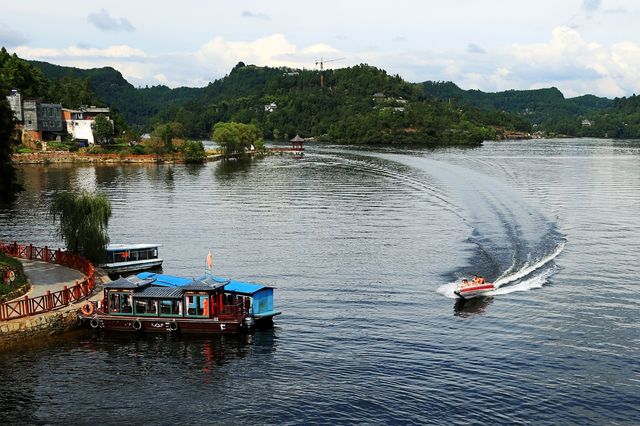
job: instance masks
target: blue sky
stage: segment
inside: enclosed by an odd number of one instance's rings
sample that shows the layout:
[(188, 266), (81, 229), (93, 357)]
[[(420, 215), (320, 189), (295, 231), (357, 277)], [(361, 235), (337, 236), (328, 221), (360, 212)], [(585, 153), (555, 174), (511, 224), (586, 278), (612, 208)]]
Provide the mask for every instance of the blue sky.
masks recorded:
[(202, 86), (227, 74), (238, 61), (260, 65), (314, 68), (317, 59), (345, 58), (326, 64), (332, 68), (368, 62), (413, 82), (429, 80), (452, 81), (464, 88), (490, 91), (557, 86), (568, 97), (589, 93), (610, 97), (632, 95), (640, 84), (640, 4), (631, 0), (484, 0), (305, 1), (277, 0), (247, 1), (130, 1), (56, 2), (35, 0), (15, 2), (0, 0), (0, 44), (22, 57), (83, 68), (111, 66), (117, 69), (134, 85)]

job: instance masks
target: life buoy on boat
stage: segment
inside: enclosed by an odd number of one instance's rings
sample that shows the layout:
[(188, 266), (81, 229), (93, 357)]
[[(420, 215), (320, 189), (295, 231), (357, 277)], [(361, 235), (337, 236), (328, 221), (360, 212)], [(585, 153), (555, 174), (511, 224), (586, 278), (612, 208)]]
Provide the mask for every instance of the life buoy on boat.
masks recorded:
[(88, 302), (82, 306), (81, 311), (85, 316), (90, 316), (94, 313), (95, 309), (94, 305), (92, 303)]
[(139, 330), (143, 327), (142, 326), (141, 322), (137, 319), (132, 322), (132, 326), (135, 330)]
[(95, 329), (96, 327), (97, 329), (100, 325), (100, 320), (99, 320), (95, 317), (90, 320), (90, 326)]
[(177, 331), (178, 329), (178, 325), (176, 321), (174, 320), (170, 322), (169, 321), (169, 326), (168, 326), (170, 331)]

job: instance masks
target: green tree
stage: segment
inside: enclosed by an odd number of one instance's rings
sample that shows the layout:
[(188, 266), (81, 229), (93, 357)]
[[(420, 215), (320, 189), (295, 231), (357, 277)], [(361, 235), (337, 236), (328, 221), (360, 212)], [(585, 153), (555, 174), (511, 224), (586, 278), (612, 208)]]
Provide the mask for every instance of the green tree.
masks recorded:
[(215, 124), (212, 135), (213, 140), (220, 144), (225, 154), (241, 153), (253, 147), (261, 147), (263, 142), (262, 139), (262, 132), (255, 125), (232, 122), (221, 122)]
[(45, 97), (48, 90), (49, 81), (44, 77), (43, 73), (28, 62), (18, 57), (15, 53), (10, 55), (4, 47), (0, 50), (0, 84), (4, 90), (11, 89), (17, 89), (23, 96), (32, 97)]
[(12, 163), (12, 158), (13, 148), (15, 144), (15, 126), (13, 114), (6, 99), (0, 99), (0, 205), (11, 203), (14, 199), (16, 193), (22, 188), (16, 183), (17, 178), (15, 169)]
[(59, 219), (58, 235), (64, 240), (68, 250), (82, 255), (89, 260), (98, 264), (103, 261), (106, 247), (109, 241), (107, 229), (112, 212), (110, 203), (106, 196), (99, 194), (91, 194), (87, 192), (74, 193), (70, 192), (62, 192), (54, 195), (50, 209), (50, 213), (54, 221)]
[(102, 115), (96, 116), (95, 121), (91, 126), (95, 141), (99, 144), (103, 144), (108, 143), (111, 141), (114, 131), (113, 124), (106, 116)]
[(165, 152), (165, 145), (163, 141), (156, 137), (152, 137), (144, 142), (144, 147), (146, 152), (150, 154), (154, 154), (156, 157), (156, 161), (159, 162), (161, 157)]
[(184, 159), (186, 163), (203, 163), (206, 157), (204, 146), (201, 141), (185, 141), (182, 147), (182, 151), (184, 155)]
[(173, 139), (176, 138), (180, 138), (183, 136), (184, 132), (182, 124), (177, 122), (170, 122), (157, 125), (151, 135), (163, 141), (165, 145), (165, 150), (168, 152), (174, 152)]

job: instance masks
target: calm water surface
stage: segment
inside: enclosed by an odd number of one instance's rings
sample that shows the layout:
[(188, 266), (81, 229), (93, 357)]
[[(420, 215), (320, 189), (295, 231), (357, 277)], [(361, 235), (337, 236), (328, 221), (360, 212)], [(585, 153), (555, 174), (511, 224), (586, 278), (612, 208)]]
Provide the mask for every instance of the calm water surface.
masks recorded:
[[(640, 304), (637, 299), (640, 243), (640, 142), (580, 139), (487, 143), (481, 148), (426, 151), (375, 151), (311, 145), (301, 160), (286, 155), (200, 166), (33, 166), (20, 169), (26, 188), (13, 211), (0, 211), (0, 239), (60, 246), (46, 213), (53, 192), (69, 189), (86, 189), (104, 192), (112, 202), (113, 215), (109, 230), (112, 242), (161, 242), (166, 273), (193, 276), (203, 271), (207, 250), (212, 250), (217, 274), (276, 286), (276, 304), (282, 312), (274, 329), (239, 338), (138, 337), (80, 332), (0, 355), (0, 419), (4, 423), (177, 423), (184, 424), (225, 423), (292, 424), (318, 423), (513, 424), (635, 424), (640, 417)], [(455, 280), (477, 272), (501, 285), (495, 295), (461, 304), (452, 297)]]

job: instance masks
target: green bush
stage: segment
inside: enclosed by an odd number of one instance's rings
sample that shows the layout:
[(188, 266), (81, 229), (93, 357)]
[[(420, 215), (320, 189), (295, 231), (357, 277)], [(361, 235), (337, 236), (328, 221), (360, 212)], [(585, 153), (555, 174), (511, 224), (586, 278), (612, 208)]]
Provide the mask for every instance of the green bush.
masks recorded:
[(131, 147), (131, 153), (133, 154), (140, 155), (145, 154), (145, 150), (144, 146), (140, 145), (135, 145)]
[(181, 148), (183, 153), (185, 162), (188, 163), (201, 163), (205, 161), (206, 156), (203, 144), (201, 141), (185, 141)]
[(117, 153), (128, 152), (129, 148), (129, 144), (108, 144), (106, 145), (102, 145), (102, 148), (104, 152), (109, 153)]
[(66, 144), (62, 142), (55, 141), (51, 141), (47, 143), (47, 149), (53, 151), (68, 151), (70, 147)]

